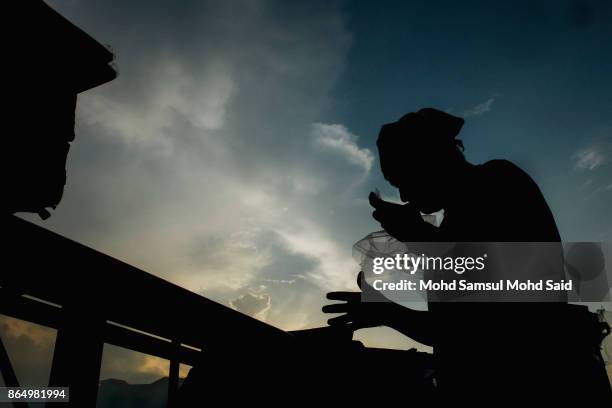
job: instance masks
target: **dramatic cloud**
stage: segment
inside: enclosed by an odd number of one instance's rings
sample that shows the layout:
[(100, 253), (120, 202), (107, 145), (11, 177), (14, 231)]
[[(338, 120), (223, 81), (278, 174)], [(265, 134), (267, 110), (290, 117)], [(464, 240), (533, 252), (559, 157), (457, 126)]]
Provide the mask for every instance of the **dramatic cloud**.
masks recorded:
[[(369, 218), (366, 183), (375, 159), (346, 125), (321, 123), (352, 41), (346, 27), (342, 2), (302, 3), (263, 0), (237, 3), (212, 1), (185, 2), (179, 7), (171, 3), (129, 2), (51, 2), (57, 9), (102, 42), (112, 44), (120, 74), (115, 81), (78, 96), (76, 138), (69, 155), (67, 187), (61, 204), (48, 221), (31, 220), (186, 288), (282, 328), (290, 330), (323, 325), (328, 318), (319, 311), (329, 290), (356, 289), (355, 278), (359, 268), (351, 257), (351, 245), (368, 232), (380, 228)], [(103, 376), (143, 381), (160, 374), (161, 363), (124, 350), (107, 347)]]
[[(330, 276), (350, 275), (352, 271), (330, 271), (350, 259), (350, 243), (340, 243), (337, 228), (327, 222), (334, 218), (329, 209), (343, 206), (358, 210), (350, 201), (355, 185), (368, 176), (374, 159), (370, 151), (357, 145), (357, 137), (341, 124), (327, 125), (317, 122), (329, 99), (330, 91), (343, 68), (343, 61), (350, 44), (340, 4), (307, 7), (259, 0), (244, 5), (195, 2), (180, 8), (154, 4), (149, 17), (135, 26), (133, 8), (124, 4), (64, 5), (66, 14), (103, 42), (112, 44), (121, 75), (113, 83), (79, 96), (76, 141), (70, 156), (69, 177), (64, 201), (47, 226), (201, 293), (224, 297), (224, 303), (237, 297), (229, 293), (260, 284), (259, 277), (280, 253), (261, 241), (267, 237), (293, 255), (282, 276), (266, 279), (291, 280), (301, 258), (313, 259), (312, 269), (301, 271), (305, 279), (329, 283)], [(114, 29), (98, 22), (112, 15)], [(340, 279), (334, 282), (341, 285), (350, 279)], [(319, 241), (329, 249), (321, 252)], [(333, 248), (347, 247), (345, 253)]]
[(594, 191), (598, 192), (601, 192), (612, 191), (612, 183), (605, 185), (599, 187)]
[(172, 132), (177, 120), (186, 119), (196, 128), (203, 130), (212, 130), (221, 128), (225, 120), (225, 109), (234, 85), (226, 68), (219, 62), (203, 68), (203, 72), (196, 72), (183, 61), (169, 57), (151, 61), (151, 66), (137, 80), (142, 82), (142, 99), (136, 103), (121, 92), (117, 94), (87, 93), (80, 98), (80, 117), (86, 125), (100, 125), (106, 127), (112, 137), (120, 137), (131, 143), (172, 143), (171, 139), (178, 136)]
[(496, 101), (496, 98), (492, 97), (481, 103), (471, 108), (466, 109), (463, 113), (463, 117), (477, 116), (481, 115), (490, 111), (493, 103)]
[[(350, 256), (352, 243), (377, 226), (370, 220), (363, 184), (371, 173), (374, 156), (345, 125), (321, 123), (322, 114), (331, 102), (331, 91), (341, 73), (351, 43), (341, 3), (303, 5), (264, 0), (245, 3), (191, 2), (179, 8), (168, 4), (142, 4), (150, 11), (145, 19), (135, 12), (141, 8), (126, 3), (58, 3), (60, 11), (104, 43), (111, 43), (121, 75), (114, 82), (80, 95), (77, 110), (77, 138), (70, 153), (67, 184), (63, 202), (45, 226), (201, 294), (287, 329), (318, 325), (326, 320), (320, 312), (326, 290), (355, 288), (356, 265)], [(243, 303), (265, 295), (266, 316)]]
[(239, 296), (239, 297), (229, 302), (231, 307), (241, 312), (257, 318), (261, 320), (265, 320), (267, 312), (268, 312), (271, 306), (271, 299), (269, 295), (263, 294), (248, 293)]
[(606, 158), (605, 154), (599, 146), (590, 146), (576, 152), (573, 157), (575, 169), (584, 170), (593, 170), (604, 164), (606, 162)]
[(612, 190), (612, 185), (610, 182), (612, 175), (610, 171), (609, 158), (612, 153), (612, 139), (609, 137), (602, 137), (592, 141), (586, 146), (576, 151), (572, 156), (574, 170), (578, 170), (578, 175), (586, 178), (579, 187), (584, 192), (582, 200), (598, 203), (611, 195), (607, 194)]
[(31, 323), (18, 320), (6, 316), (0, 315), (0, 337), (6, 349), (20, 384), (44, 386), (48, 385), (55, 340), (55, 330)]
[(371, 170), (374, 159), (372, 152), (368, 149), (362, 149), (356, 143), (357, 137), (349, 132), (343, 125), (337, 124), (331, 124), (315, 123), (313, 126), (313, 137), (317, 145), (325, 149), (336, 152), (346, 158), (349, 162), (354, 164), (363, 169), (364, 173), (368, 174)]

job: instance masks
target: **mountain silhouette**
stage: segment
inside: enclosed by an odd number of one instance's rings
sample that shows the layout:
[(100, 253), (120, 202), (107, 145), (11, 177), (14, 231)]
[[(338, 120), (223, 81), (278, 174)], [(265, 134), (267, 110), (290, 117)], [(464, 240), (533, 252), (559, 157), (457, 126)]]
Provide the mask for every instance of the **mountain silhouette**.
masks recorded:
[[(102, 380), (99, 387), (97, 405), (98, 408), (165, 408), (167, 405), (168, 377), (163, 377), (149, 384), (131, 384), (123, 380), (117, 379), (110, 379)], [(179, 379), (179, 385), (182, 384), (183, 379)]]

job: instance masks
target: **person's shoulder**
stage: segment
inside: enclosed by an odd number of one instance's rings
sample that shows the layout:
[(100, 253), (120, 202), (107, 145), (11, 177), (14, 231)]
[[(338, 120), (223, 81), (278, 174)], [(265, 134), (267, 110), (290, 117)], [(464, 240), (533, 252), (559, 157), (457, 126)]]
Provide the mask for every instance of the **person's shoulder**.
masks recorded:
[(496, 194), (499, 199), (504, 200), (508, 200), (511, 196), (513, 200), (519, 197), (530, 197), (531, 199), (542, 196), (540, 189), (536, 182), (530, 175), (517, 165), (508, 160), (500, 159), (491, 160), (481, 165), (481, 183), (489, 185), (489, 192)]
[(520, 181), (521, 179), (525, 181), (532, 181), (531, 177), (522, 169), (517, 165), (506, 159), (495, 159), (486, 162), (480, 165), (481, 171), (488, 176), (498, 178), (500, 182), (506, 180)]
[(481, 164), (481, 167), (489, 171), (508, 172), (524, 172), (521, 168), (512, 162), (508, 160), (504, 159), (493, 159)]

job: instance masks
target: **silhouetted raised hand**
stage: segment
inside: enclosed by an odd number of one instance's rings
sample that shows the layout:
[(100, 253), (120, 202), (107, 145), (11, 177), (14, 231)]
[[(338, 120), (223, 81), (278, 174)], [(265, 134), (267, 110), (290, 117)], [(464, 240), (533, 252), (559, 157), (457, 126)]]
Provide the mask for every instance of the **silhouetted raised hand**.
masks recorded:
[(399, 204), (386, 201), (382, 199), (375, 193), (369, 193), (369, 199), (370, 205), (375, 209), (372, 214), (373, 218), (380, 222), (382, 228), (399, 241), (408, 242), (427, 242), (432, 241), (435, 236), (437, 228), (425, 221), (416, 207), (410, 204)]

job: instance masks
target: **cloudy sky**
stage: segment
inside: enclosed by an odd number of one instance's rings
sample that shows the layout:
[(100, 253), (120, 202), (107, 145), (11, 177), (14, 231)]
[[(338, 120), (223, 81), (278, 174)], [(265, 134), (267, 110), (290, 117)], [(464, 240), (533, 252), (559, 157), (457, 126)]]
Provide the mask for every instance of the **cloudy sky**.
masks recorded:
[[(68, 181), (62, 203), (47, 222), (24, 216), (48, 228), (285, 330), (321, 326), (327, 318), (320, 312), (326, 291), (352, 289), (358, 268), (351, 256), (352, 244), (379, 226), (371, 218), (366, 195), (376, 187), (388, 196), (397, 196), (380, 175), (374, 142), (381, 124), (428, 105), (467, 117), (462, 133), (467, 158), (476, 163), (495, 158), (510, 159), (533, 175), (546, 196), (565, 240), (611, 240), (612, 164), (612, 4), (604, 1), (497, 2), (279, 1), (167, 1), (52, 0), (49, 4), (99, 41), (112, 47), (120, 75), (115, 81), (80, 95), (77, 111), (77, 138), (69, 155)], [(102, 374), (145, 382), (159, 377), (159, 362), (109, 347)], [(45, 332), (4, 319), (0, 327), (14, 350), (27, 339), (41, 353), (49, 348)], [(370, 345), (408, 348), (415, 344), (388, 330), (371, 330), (359, 336)]]

